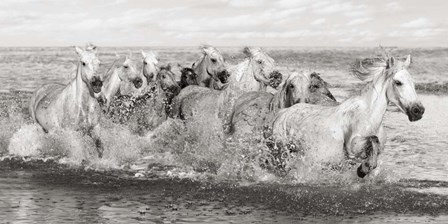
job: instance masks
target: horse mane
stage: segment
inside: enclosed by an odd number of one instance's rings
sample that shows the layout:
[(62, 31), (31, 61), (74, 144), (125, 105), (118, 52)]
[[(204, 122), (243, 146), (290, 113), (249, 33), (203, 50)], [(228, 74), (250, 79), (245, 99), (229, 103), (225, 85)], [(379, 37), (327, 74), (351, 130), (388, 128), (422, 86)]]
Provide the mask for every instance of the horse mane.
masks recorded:
[(299, 74), (295, 72), (287, 77), (284, 82), (283, 82), (279, 91), (275, 93), (273, 98), (270, 104), (269, 105), (269, 110), (271, 111), (275, 111), (276, 109), (280, 109), (289, 107), (293, 105), (293, 101), (290, 89), (289, 89), (292, 79), (298, 75)]
[(111, 66), (107, 71), (105, 74), (104, 79), (105, 83), (106, 82), (110, 79), (112, 75), (114, 70), (119, 67), (125, 62), (126, 58), (125, 56), (119, 56), (118, 58), (114, 60)]
[(246, 46), (245, 48), (244, 46), (242, 53), (243, 51), (243, 53), (246, 57), (250, 58), (254, 56), (255, 56), (255, 54), (261, 53), (264, 51), (259, 47), (250, 47)]
[(362, 81), (370, 82), (374, 81), (381, 76), (384, 75), (388, 78), (392, 75), (396, 73), (398, 61), (391, 67), (388, 66), (390, 60), (394, 57), (371, 57), (373, 58), (358, 59), (351, 65), (350, 72)]
[(325, 87), (328, 87), (329, 85), (326, 81), (321, 78), (320, 73), (314, 72), (313, 71), (310, 75), (310, 79), (313, 80), (313, 78), (314, 78)]

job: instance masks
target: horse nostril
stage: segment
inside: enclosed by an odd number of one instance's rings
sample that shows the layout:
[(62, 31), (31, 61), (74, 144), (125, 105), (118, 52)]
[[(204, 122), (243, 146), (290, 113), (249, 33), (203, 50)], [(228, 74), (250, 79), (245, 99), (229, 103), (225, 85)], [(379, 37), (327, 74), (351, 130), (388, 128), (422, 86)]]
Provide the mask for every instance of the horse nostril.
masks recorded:
[(134, 81), (134, 86), (138, 89), (142, 86), (142, 82), (143, 82), (141, 78), (136, 78)]

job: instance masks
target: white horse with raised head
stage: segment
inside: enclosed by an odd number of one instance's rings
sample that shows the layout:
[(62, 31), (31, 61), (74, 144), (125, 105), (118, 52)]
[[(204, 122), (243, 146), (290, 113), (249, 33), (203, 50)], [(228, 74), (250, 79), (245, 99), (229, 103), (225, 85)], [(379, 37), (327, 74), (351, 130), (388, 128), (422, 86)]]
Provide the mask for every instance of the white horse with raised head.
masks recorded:
[(297, 103), (307, 103), (318, 104), (331, 102), (335, 104), (337, 103), (329, 90), (325, 81), (316, 73), (300, 73), (294, 72), (280, 85), (280, 90), (273, 94), (268, 92), (258, 91), (249, 92), (244, 94), (236, 100), (233, 110), (225, 126), (225, 130), (227, 134), (231, 134), (238, 137), (247, 137), (254, 133), (258, 134), (262, 133), (263, 127), (268, 124), (274, 115), (281, 109), (289, 107)]
[(79, 58), (76, 71), (76, 77), (66, 85), (57, 83), (46, 84), (36, 90), (31, 98), (29, 108), (32, 119), (42, 127), (45, 132), (52, 131), (59, 128), (67, 128), (82, 131), (90, 136), (94, 139), (100, 158), (102, 155), (102, 149), (99, 137), (100, 126), (99, 125), (99, 118), (101, 111), (98, 103), (94, 96), (95, 93), (100, 93), (102, 86), (102, 81), (100, 76), (97, 72), (100, 62), (96, 55), (96, 48), (88, 46), (86, 50), (76, 47), (75, 48)]
[[(174, 116), (185, 118), (199, 114), (204, 113), (203, 115), (217, 114), (216, 110), (225, 109), (219, 113), (229, 115), (233, 107), (235, 100), (245, 92), (265, 90), (267, 89), (262, 87), (271, 80), (267, 78), (262, 78), (274, 73), (279, 73), (273, 69), (275, 65), (274, 60), (259, 48), (250, 48), (246, 47), (243, 51), (248, 57), (247, 59), (236, 66), (233, 70), (229, 79), (228, 83), (223, 84), (223, 89), (220, 91), (209, 90), (200, 86), (188, 86), (181, 91), (175, 99), (173, 111), (174, 111)], [(203, 111), (197, 112), (198, 104), (213, 104), (214, 106)], [(211, 102), (206, 102), (207, 100), (211, 100)], [(260, 84), (261, 81), (265, 84)], [(211, 112), (212, 110), (216, 112)]]
[(242, 62), (237, 65), (232, 71), (230, 77), (233, 89), (238, 89), (244, 92), (255, 91), (265, 91), (271, 80), (271, 76), (276, 73), (275, 69), (276, 65), (275, 60), (265, 53), (261, 48), (257, 47), (244, 47), (243, 52), (247, 58)]
[(142, 61), (142, 74), (146, 77), (147, 81), (148, 84), (155, 81), (155, 77), (157, 74), (159, 70), (158, 63), (159, 65), (159, 57), (156, 51), (148, 51), (146, 52), (142, 50), (141, 51), (143, 63)]
[(204, 54), (194, 63), (193, 62), (192, 68), (197, 76), (197, 85), (214, 89), (222, 89), (228, 81), (230, 75), (227, 70), (227, 66), (225, 61), (220, 51), (214, 47), (209, 45), (205, 45), (201, 47)]
[(419, 100), (415, 90), (413, 80), (407, 70), (412, 60), (409, 55), (404, 62), (399, 61), (392, 57), (369, 59), (365, 59), (356, 63), (352, 70), (361, 80), (366, 80), (370, 83), (365, 87), (361, 95), (352, 97), (334, 107), (326, 107), (318, 105), (304, 104), (298, 104), (280, 111), (272, 122), (272, 136), (275, 141), (303, 146), (303, 152), (306, 160), (312, 161), (337, 164), (349, 158), (362, 162), (357, 171), (359, 177), (363, 177), (376, 168), (378, 155), (384, 147), (385, 141), (385, 135), (382, 123), (385, 112), (389, 102), (397, 106), (402, 112), (407, 114), (410, 121), (416, 121), (422, 118), (424, 108)]
[(101, 93), (97, 97), (99, 102), (106, 112), (108, 111), (111, 103), (114, 98), (117, 94), (124, 95), (138, 96), (142, 94), (142, 90), (147, 86), (147, 82), (145, 78), (142, 73), (138, 72), (135, 62), (131, 58), (127, 56), (118, 56), (117, 54), (117, 59), (113, 62), (111, 66), (106, 73), (104, 77), (104, 83), (102, 87)]

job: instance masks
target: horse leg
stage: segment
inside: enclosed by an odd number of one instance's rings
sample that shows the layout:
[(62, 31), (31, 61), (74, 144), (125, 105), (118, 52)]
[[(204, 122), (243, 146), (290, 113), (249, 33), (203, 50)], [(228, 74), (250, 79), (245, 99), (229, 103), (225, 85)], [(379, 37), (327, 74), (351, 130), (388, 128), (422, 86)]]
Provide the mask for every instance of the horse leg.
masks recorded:
[(94, 140), (95, 146), (98, 153), (98, 157), (101, 158), (102, 158), (104, 149), (103, 146), (103, 145), (100, 139), (100, 126), (98, 125), (96, 125), (88, 131), (88, 135)]
[(357, 174), (360, 178), (364, 178), (368, 173), (377, 167), (377, 161), (378, 155), (381, 150), (381, 145), (380, 141), (378, 137), (374, 135), (364, 138), (366, 139), (366, 143), (364, 146), (364, 151), (361, 155), (361, 158), (364, 160), (357, 170)]

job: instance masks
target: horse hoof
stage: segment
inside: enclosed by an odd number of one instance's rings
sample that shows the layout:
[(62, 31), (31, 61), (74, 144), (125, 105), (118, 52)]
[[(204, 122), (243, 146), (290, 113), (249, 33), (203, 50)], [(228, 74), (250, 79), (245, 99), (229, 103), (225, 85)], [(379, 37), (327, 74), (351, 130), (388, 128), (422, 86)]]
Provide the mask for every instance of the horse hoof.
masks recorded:
[(358, 177), (363, 178), (368, 174), (366, 173), (362, 170), (362, 165), (360, 165), (357, 170), (357, 173)]

